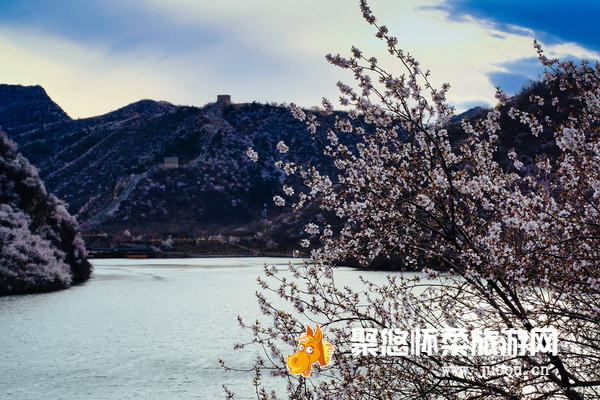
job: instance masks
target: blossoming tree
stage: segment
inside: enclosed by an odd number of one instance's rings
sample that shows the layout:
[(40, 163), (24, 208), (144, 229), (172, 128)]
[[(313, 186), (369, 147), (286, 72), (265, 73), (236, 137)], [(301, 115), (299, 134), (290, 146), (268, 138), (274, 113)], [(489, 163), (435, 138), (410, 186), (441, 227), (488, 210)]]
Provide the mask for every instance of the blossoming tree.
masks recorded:
[[(547, 89), (544, 95), (533, 95), (525, 108), (519, 108), (498, 89), (499, 104), (480, 119), (462, 121), (462, 135), (449, 135), (448, 127), (455, 113), (445, 98), (450, 85), (435, 89), (415, 58), (397, 48), (397, 41), (384, 26), (379, 26), (365, 0), (361, 4), (362, 14), (406, 72), (396, 77), (383, 69), (377, 61), (353, 47), (351, 56), (328, 55), (330, 63), (354, 73), (355, 88), (339, 82), (341, 104), (353, 107), (347, 115), (339, 114), (334, 126), (321, 127), (315, 117), (294, 106), (292, 112), (306, 123), (310, 135), (321, 141), (337, 172), (328, 175), (306, 164), (280, 163), (287, 175), (300, 175), (309, 190), (299, 193), (288, 188), (274, 201), (298, 208), (316, 204), (331, 217), (305, 227), (313, 239), (302, 244), (313, 249), (310, 262), (283, 272), (268, 266), (258, 301), (271, 322), (250, 324), (255, 340), (268, 351), (255, 362), (257, 397), (277, 398), (260, 384), (264, 371), (287, 378), (289, 399), (455, 399), (484, 398), (528, 399), (557, 398), (582, 399), (600, 395), (600, 94), (600, 65), (549, 60), (536, 42), (535, 46), (546, 71), (542, 83)], [(310, 378), (287, 375), (285, 360), (307, 321), (318, 322), (336, 349), (331, 367)], [(335, 265), (353, 259), (368, 268), (373, 260), (391, 257), (406, 271), (390, 274), (384, 283), (364, 280), (361, 288), (338, 285)], [(552, 139), (550, 149), (526, 164), (516, 150), (497, 145), (505, 134), (501, 122), (507, 118), (521, 124), (534, 141)], [(409, 347), (403, 332), (437, 332), (435, 348)], [(373, 351), (361, 353), (350, 345), (367, 332), (382, 333)], [(532, 352), (527, 341), (539, 332), (557, 332), (558, 347), (553, 350), (544, 336)], [(324, 99), (325, 112), (333, 113), (333, 105)], [(256, 161), (259, 155), (249, 148), (249, 156)], [(280, 151), (289, 150), (280, 142)]]
[(92, 272), (92, 266), (88, 261), (84, 242), (80, 234), (76, 219), (67, 212), (65, 203), (48, 193), (38, 175), (38, 171), (17, 150), (16, 144), (9, 139), (4, 132), (0, 131), (0, 296), (4, 295), (64, 289), (73, 283), (81, 283), (88, 279)]

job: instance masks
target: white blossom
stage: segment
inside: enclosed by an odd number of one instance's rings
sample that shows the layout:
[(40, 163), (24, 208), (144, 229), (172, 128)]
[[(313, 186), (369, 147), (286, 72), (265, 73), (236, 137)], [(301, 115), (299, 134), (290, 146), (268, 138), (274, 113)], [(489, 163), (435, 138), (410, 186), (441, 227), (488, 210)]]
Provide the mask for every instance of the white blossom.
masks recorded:
[(249, 157), (251, 161), (256, 162), (259, 160), (259, 156), (257, 152), (250, 147), (248, 147), (246, 153), (248, 157)]
[(285, 185), (284, 184), (283, 189), (284, 193), (289, 196), (292, 196), (294, 194), (294, 190), (291, 186)]
[(284, 154), (289, 152), (289, 148), (283, 141), (279, 141), (277, 144), (277, 148), (280, 153)]
[(319, 226), (313, 223), (310, 223), (306, 225), (305, 230), (307, 233), (312, 235), (317, 234), (320, 232)]
[(273, 197), (273, 199), (274, 203), (278, 206), (285, 206), (286, 202), (284, 198), (278, 195), (277, 195)]

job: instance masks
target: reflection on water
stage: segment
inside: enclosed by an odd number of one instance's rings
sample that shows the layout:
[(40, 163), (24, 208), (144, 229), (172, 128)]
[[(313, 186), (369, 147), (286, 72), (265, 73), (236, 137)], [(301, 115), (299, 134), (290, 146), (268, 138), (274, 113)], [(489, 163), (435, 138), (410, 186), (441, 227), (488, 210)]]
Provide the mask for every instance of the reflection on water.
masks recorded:
[(61, 292), (0, 298), (0, 394), (0, 398), (13, 400), (48, 399), (56, 400), (105, 399), (208, 399), (223, 398), (222, 384), (227, 384), (241, 398), (254, 398), (250, 372), (225, 372), (216, 361), (223, 357), (232, 366), (248, 367), (254, 357), (254, 351), (232, 351), (233, 343), (247, 341), (251, 335), (238, 327), (236, 316), (240, 315), (251, 321), (260, 316), (254, 294), (257, 289), (256, 279), (265, 263), (285, 264), (289, 260), (261, 258), (206, 258), (202, 259), (136, 260), (94, 260), (95, 275), (88, 283)]

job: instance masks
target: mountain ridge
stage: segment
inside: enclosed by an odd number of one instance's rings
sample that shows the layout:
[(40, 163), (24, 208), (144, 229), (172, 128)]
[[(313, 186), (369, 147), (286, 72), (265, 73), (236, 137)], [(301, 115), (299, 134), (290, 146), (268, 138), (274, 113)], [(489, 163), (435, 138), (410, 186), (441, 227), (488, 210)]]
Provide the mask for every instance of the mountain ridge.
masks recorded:
[[(26, 97), (19, 97), (14, 105), (10, 97), (0, 97), (0, 111), (12, 107), (19, 116), (36, 109), (37, 124), (0, 114), (0, 124), (19, 146), (19, 150), (38, 168), (48, 190), (67, 202), (71, 213), (76, 216), (85, 231), (119, 236), (128, 231), (127, 237), (164, 238), (169, 236), (186, 237), (225, 235), (233, 238), (241, 232), (269, 243), (271, 247), (306, 236), (303, 226), (312, 218), (323, 218), (318, 211), (310, 211), (311, 215), (292, 213), (290, 207), (276, 207), (273, 203), (273, 196), (282, 195), (283, 183), (301, 191), (302, 180), (286, 174), (274, 165), (277, 160), (302, 160), (322, 171), (335, 172), (318, 141), (312, 140), (306, 130), (305, 123), (294, 118), (288, 108), (282, 105), (253, 103), (234, 104), (219, 95), (216, 102), (201, 107), (173, 105), (167, 102), (144, 99), (99, 116), (73, 120), (53, 104), (42, 87), (34, 87)], [(518, 145), (525, 158), (536, 151), (528, 146), (528, 133), (514, 125), (500, 140), (509, 146)], [(453, 118), (448, 127), (449, 134), (457, 144), (462, 140), (460, 122), (463, 117), (480, 118), (487, 113), (484, 108), (475, 108)], [(342, 111), (329, 115), (315, 109), (315, 114), (322, 127), (333, 126), (336, 116), (347, 115)], [(246, 154), (247, 147), (253, 147), (261, 156), (261, 162), (253, 164)], [(288, 154), (280, 154), (277, 150), (278, 141), (283, 141), (291, 148)], [(21, 98), (27, 98), (35, 104), (27, 105)], [(520, 97), (529, 98), (527, 92)], [(24, 90), (18, 87), (13, 93)]]
[[(235, 104), (219, 101), (201, 107), (177, 106), (167, 102), (144, 99), (99, 116), (74, 120), (57, 114), (42, 88), (34, 87), (28, 97), (40, 110), (47, 109), (45, 124), (25, 125), (20, 120), (0, 115), (0, 124), (18, 145), (21, 152), (37, 168), (48, 190), (69, 203), (69, 209), (88, 231), (120, 234), (126, 230), (138, 236), (207, 235), (263, 229), (265, 219), (273, 219), (285, 211), (272, 205), (273, 196), (281, 193), (281, 184), (287, 179), (271, 163), (277, 158), (276, 144), (280, 139), (297, 146), (296, 157), (306, 152), (314, 162), (320, 153), (311, 140), (304, 140), (305, 124), (295, 119), (284, 106), (253, 103)], [(255, 146), (271, 161), (270, 165), (256, 165), (246, 157), (246, 147)], [(165, 167), (165, 158), (177, 158), (176, 168)], [(9, 96), (0, 97), (0, 105), (13, 102)], [(17, 102), (25, 111), (29, 108)]]
[(50, 98), (43, 87), (38, 85), (31, 86), (0, 84), (0, 127), (12, 136), (16, 136), (29, 130), (37, 129), (45, 125), (72, 120), (63, 109)]

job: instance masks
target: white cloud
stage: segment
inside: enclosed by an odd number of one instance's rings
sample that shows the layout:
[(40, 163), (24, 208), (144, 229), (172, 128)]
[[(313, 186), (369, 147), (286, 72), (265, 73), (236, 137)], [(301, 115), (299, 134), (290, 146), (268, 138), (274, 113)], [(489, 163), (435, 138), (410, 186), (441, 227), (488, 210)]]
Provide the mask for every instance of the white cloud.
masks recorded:
[[(400, 66), (389, 59), (384, 44), (373, 37), (374, 30), (362, 20), (357, 3), (346, 0), (308, 0), (298, 1), (258, 0), (252, 1), (140, 0), (136, 5), (148, 13), (160, 14), (166, 26), (180, 33), (174, 37), (185, 38), (185, 51), (170, 51), (163, 41), (160, 46), (147, 41), (128, 51), (117, 51), (84, 43), (76, 43), (43, 31), (0, 28), (0, 50), (3, 57), (0, 70), (3, 83), (38, 84), (44, 86), (52, 98), (74, 117), (98, 115), (143, 98), (168, 101), (178, 104), (201, 105), (214, 100), (217, 94), (228, 93), (238, 102), (262, 101), (295, 102), (307, 107), (319, 104), (322, 95), (336, 100), (338, 94), (334, 84), (340, 79), (350, 84), (352, 76), (327, 64), (323, 57), (327, 52), (348, 54), (351, 45), (356, 45), (366, 53), (376, 55), (393, 73), (402, 73)], [(472, 18), (450, 23), (443, 12), (422, 7), (440, 5), (442, 0), (419, 1), (370, 0), (370, 4), (380, 23), (388, 26), (391, 33), (398, 37), (401, 46), (415, 56), (424, 68), (432, 70), (432, 82), (436, 85), (446, 82), (453, 84), (449, 99), (456, 104), (494, 103), (494, 89), (488, 78), (488, 73), (501, 71), (506, 62), (533, 57), (532, 38), (492, 30)], [(591, 53), (576, 45), (548, 46), (549, 53), (590, 57)], [(211, 33), (197, 40), (182, 33), (205, 32)]]
[(3, 54), (3, 61), (0, 65), (0, 73), (3, 83), (29, 85), (42, 85), (51, 97), (73, 117), (93, 116), (106, 112), (140, 99), (160, 95), (168, 95), (167, 88), (171, 86), (169, 76), (163, 75), (158, 71), (147, 68), (147, 65), (156, 61), (140, 55), (133, 55), (129, 57), (117, 56), (101, 49), (93, 49), (52, 36), (45, 32), (27, 33), (18, 30), (0, 29), (0, 54)]

